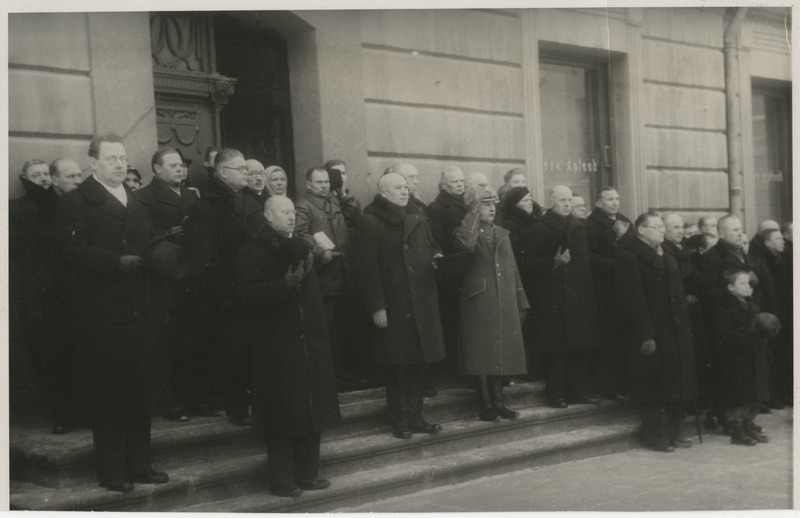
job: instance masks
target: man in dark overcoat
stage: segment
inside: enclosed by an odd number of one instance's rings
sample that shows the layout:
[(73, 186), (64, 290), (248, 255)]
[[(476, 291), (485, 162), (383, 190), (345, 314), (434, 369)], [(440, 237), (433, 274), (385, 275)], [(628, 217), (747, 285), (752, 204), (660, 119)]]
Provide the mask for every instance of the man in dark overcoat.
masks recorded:
[[(171, 381), (172, 389), (168, 418), (178, 421), (188, 420), (188, 415), (217, 415), (206, 406), (209, 372), (207, 352), (198, 346), (204, 342), (198, 334), (201, 319), (196, 313), (192, 301), (197, 289), (198, 276), (192, 276), (170, 282), (170, 293), (168, 319), (168, 343), (170, 350)], [(147, 209), (157, 235), (169, 235), (169, 239), (178, 245), (186, 246), (185, 233), (183, 225), (190, 209), (199, 199), (199, 190), (185, 186), (189, 166), (180, 151), (174, 148), (161, 148), (151, 157), (151, 167), (155, 175), (149, 184), (135, 193), (136, 197)]]
[(650, 212), (638, 217), (635, 224), (636, 237), (625, 244), (619, 252), (615, 269), (616, 292), (622, 312), (621, 324), (627, 333), (627, 344), (630, 357), (630, 378), (631, 400), (639, 405), (642, 421), (642, 435), (644, 444), (658, 451), (673, 451), (677, 447), (691, 447), (691, 442), (680, 437), (682, 406), (697, 397), (697, 385), (689, 317), (679, 268), (673, 257), (663, 251), (664, 225), (658, 213)]
[(523, 267), (531, 274), (530, 290), (533, 324), (533, 341), (546, 358), (547, 390), (550, 405), (556, 408), (566, 408), (569, 403), (600, 403), (599, 398), (591, 395), (595, 390), (589, 354), (598, 348), (597, 309), (589, 262), (589, 254), (586, 234), (583, 224), (571, 214), (572, 192), (567, 186), (559, 185), (553, 187), (550, 199), (551, 207), (533, 227), (529, 251), (532, 257), (526, 260)]
[[(455, 244), (455, 231), (460, 225), (467, 212), (467, 208), (464, 203), (464, 195), (466, 188), (464, 172), (457, 166), (448, 166), (441, 172), (440, 191), (436, 199), (428, 205), (425, 212), (433, 237), (445, 255), (453, 254), (459, 251)], [(448, 374), (454, 375), (457, 371), (457, 361), (460, 340), (459, 321), (461, 287), (464, 281), (464, 275), (454, 274), (442, 278), (438, 287), (442, 329), (447, 357), (444, 367)]]
[(413, 433), (435, 433), (441, 429), (440, 425), (427, 423), (422, 416), (424, 365), (442, 360), (444, 356), (443, 339), (439, 325), (438, 302), (433, 261), (441, 253), (423, 216), (408, 206), (410, 195), (405, 177), (397, 173), (390, 173), (381, 177), (378, 186), (380, 192), (365, 209), (355, 233), (354, 260), (358, 272), (357, 285), (368, 313), (372, 317), (378, 336), (377, 363), (386, 367), (387, 414), (396, 437), (406, 439)]
[[(225, 398), (226, 411), (231, 422), (238, 425), (249, 425), (247, 390), (250, 378), (247, 346), (241, 330), (245, 319), (234, 309), (235, 285), (234, 262), (239, 249), (256, 229), (257, 225), (249, 223), (254, 216), (246, 208), (243, 197), (237, 194), (247, 186), (248, 172), (243, 155), (237, 149), (225, 148), (217, 153), (215, 159), (215, 173), (208, 185), (205, 195), (190, 208), (184, 227), (188, 246), (192, 255), (192, 274), (201, 276), (196, 299), (196, 311), (201, 312), (205, 326), (201, 331), (216, 354), (215, 362), (223, 366), (222, 381)], [(258, 216), (263, 223), (263, 213)]]
[(162, 356), (159, 338), (163, 328), (164, 312), (158, 301), (163, 297), (159, 280), (147, 271), (141, 251), (154, 236), (152, 224), (144, 207), (123, 183), (126, 176), (126, 152), (120, 138), (114, 135), (94, 137), (89, 148), (89, 156), (94, 173), (75, 190), (64, 195), (57, 205), (53, 231), (56, 251), (75, 276), (74, 311), (72, 317), (76, 338), (74, 350), (76, 390), (75, 399), (81, 413), (91, 419), (99, 484), (109, 490), (126, 492), (133, 489), (133, 483), (163, 483), (168, 481), (168, 475), (153, 470), (149, 459), (150, 417), (163, 403), (165, 393), (167, 358)]
[(599, 325), (602, 341), (602, 351), (597, 363), (597, 373), (602, 397), (609, 399), (617, 399), (627, 392), (627, 369), (623, 329), (621, 325), (621, 311), (614, 298), (615, 286), (614, 272), (617, 251), (636, 236), (630, 220), (620, 212), (620, 196), (615, 188), (607, 186), (600, 189), (595, 200), (595, 209), (590, 213), (585, 222), (590, 255), (590, 263), (598, 305)]
[(299, 497), (303, 490), (324, 489), (330, 485), (329, 481), (319, 478), (319, 458), (321, 433), (336, 426), (341, 420), (333, 365), (319, 284), (314, 270), (311, 249), (302, 239), (293, 235), (295, 224), (294, 204), (284, 196), (272, 196), (266, 201), (264, 214), (268, 223), (238, 250), (235, 268), (238, 300), (236, 306), (246, 317), (247, 338), (252, 345), (253, 409), (253, 426), (259, 437), (266, 440), (268, 455), (268, 475), (272, 493), (281, 496)]

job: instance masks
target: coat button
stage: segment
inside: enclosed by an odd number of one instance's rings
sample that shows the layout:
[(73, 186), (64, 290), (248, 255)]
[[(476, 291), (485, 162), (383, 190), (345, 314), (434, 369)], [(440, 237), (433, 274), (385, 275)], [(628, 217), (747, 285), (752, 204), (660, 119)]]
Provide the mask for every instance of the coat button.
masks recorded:
[(404, 245), (404, 249), (407, 249), (405, 250), (409, 249), (409, 247), (406, 243), (406, 245)]

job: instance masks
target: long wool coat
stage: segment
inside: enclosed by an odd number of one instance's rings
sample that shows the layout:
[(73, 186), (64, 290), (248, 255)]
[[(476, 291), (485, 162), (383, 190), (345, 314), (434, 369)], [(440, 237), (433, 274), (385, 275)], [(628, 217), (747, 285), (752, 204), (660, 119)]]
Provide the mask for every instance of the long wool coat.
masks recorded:
[(313, 269), (296, 288), (290, 290), (284, 277), (291, 264), (293, 269), (308, 256), (310, 250), (300, 238), (283, 238), (267, 225), (237, 251), (235, 271), (239, 307), (245, 319), (252, 350), (253, 409), (254, 427), (259, 436), (306, 436), (333, 428), (341, 420), (333, 364), (317, 276)]
[[(673, 257), (666, 253), (659, 255), (656, 249), (635, 237), (619, 251), (615, 272), (615, 282), (630, 354), (630, 372), (631, 396), (634, 401), (657, 403), (687, 401), (695, 398), (697, 394), (697, 384), (689, 316), (686, 307), (680, 271)], [(641, 343), (652, 338), (656, 344), (656, 352), (645, 357), (639, 351)]]
[(76, 383), (74, 398), (80, 416), (110, 417), (162, 412), (165, 400), (168, 360), (163, 343), (165, 282), (144, 270), (134, 274), (123, 273), (118, 270), (120, 255), (136, 255), (154, 236), (152, 224), (144, 207), (127, 188), (127, 207), (114, 198), (94, 177), (90, 177), (75, 190), (64, 195), (57, 205), (53, 231), (56, 251), (75, 278), (71, 322), (75, 327), (75, 337), (73, 378)]
[(498, 225), (510, 232), (509, 237), (526, 294), (530, 303), (535, 282), (531, 270), (531, 262), (534, 258), (533, 231), (535, 225), (539, 219), (534, 209), (534, 214), (529, 214), (515, 205), (503, 206), (503, 223)]
[(347, 295), (350, 291), (352, 283), (350, 276), (350, 231), (339, 199), (336, 194), (331, 193), (325, 197), (318, 196), (307, 190), (296, 202), (297, 217), (295, 231), (298, 236), (306, 241), (313, 250), (314, 256), (317, 260), (326, 251), (314, 239), (314, 233), (323, 232), (335, 245), (335, 251), (344, 253), (344, 257), (324, 265), (317, 261), (316, 267), (323, 296), (328, 297)]
[(454, 240), (455, 238), (454, 232), (458, 228), (467, 212), (467, 209), (464, 203), (463, 196), (455, 196), (442, 189), (434, 201), (427, 206), (426, 212), (433, 236), (442, 249), (445, 255), (449, 255), (458, 251)]
[(173, 227), (181, 225), (191, 206), (199, 200), (199, 195), (196, 190), (181, 186), (179, 196), (166, 182), (155, 176), (147, 186), (135, 192), (136, 197), (147, 209), (157, 234), (163, 234)]
[(435, 271), (432, 264), (434, 254), (440, 251), (423, 216), (418, 209), (410, 205), (405, 208), (393, 204), (377, 194), (372, 203), (366, 207), (357, 227), (353, 249), (357, 286), (366, 310), (370, 316), (380, 309), (387, 309), (388, 327), (378, 330), (377, 363), (386, 365), (431, 363), (442, 360), (445, 356), (440, 321)]
[(463, 344), (459, 364), (463, 375), (513, 375), (526, 373), (526, 363), (519, 311), (529, 309), (528, 303), (517, 267), (507, 230), (479, 220), (479, 213), (469, 212), (455, 232), (455, 245), (457, 249), (474, 252), (461, 292), (461, 324)]
[[(534, 339), (538, 349), (544, 352), (596, 349), (599, 345), (596, 301), (589, 262), (589, 253), (583, 224), (573, 216), (561, 217), (548, 210), (540, 221), (534, 225), (530, 252), (535, 257), (529, 261), (529, 270), (533, 276), (532, 291), (528, 293), (532, 306)], [(568, 264), (555, 268), (554, 257), (559, 248), (563, 251), (569, 250), (571, 259)]]
[(723, 405), (740, 406), (757, 402), (766, 402), (770, 400), (768, 383), (771, 354), (769, 341), (748, 331), (754, 317), (760, 310), (751, 300), (742, 301), (727, 293), (714, 308), (715, 354), (720, 385), (719, 390)]
[(615, 264), (618, 251), (628, 243), (635, 238), (635, 230), (630, 220), (621, 213), (616, 214), (617, 219), (630, 224), (627, 231), (619, 241), (616, 240), (616, 235), (613, 229), (614, 221), (610, 218), (599, 208), (595, 208), (589, 215), (585, 221), (585, 225), (590, 255), (590, 263), (598, 305), (598, 311), (602, 345), (607, 348), (616, 349), (621, 349), (625, 347), (625, 340), (623, 322), (621, 318), (621, 311), (615, 300)]

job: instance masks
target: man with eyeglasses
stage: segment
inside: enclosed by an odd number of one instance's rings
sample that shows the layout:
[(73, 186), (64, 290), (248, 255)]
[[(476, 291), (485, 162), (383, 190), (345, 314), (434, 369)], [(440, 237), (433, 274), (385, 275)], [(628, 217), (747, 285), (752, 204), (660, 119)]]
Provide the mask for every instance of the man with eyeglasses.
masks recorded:
[(662, 249), (665, 227), (659, 215), (652, 211), (638, 216), (634, 225), (636, 237), (622, 245), (616, 260), (615, 270), (616, 292), (622, 311), (622, 322), (627, 335), (625, 342), (630, 357), (630, 378), (631, 400), (639, 406), (642, 423), (642, 440), (646, 446), (656, 451), (672, 452), (677, 448), (690, 448), (692, 442), (681, 437), (682, 411), (683, 405), (697, 397), (697, 384), (689, 314), (687, 310), (680, 269), (673, 256)]
[(247, 361), (247, 341), (242, 335), (243, 320), (235, 295), (234, 261), (239, 248), (265, 222), (263, 214), (256, 216), (246, 214), (244, 199), (240, 192), (248, 185), (248, 170), (244, 156), (237, 149), (223, 148), (216, 154), (214, 175), (208, 185), (205, 195), (191, 207), (185, 225), (187, 241), (193, 260), (193, 274), (202, 276), (195, 301), (197, 311), (201, 313), (202, 326), (199, 331), (214, 351), (215, 363), (222, 372), (216, 373), (223, 386), (227, 414), (232, 424), (249, 425), (247, 389), (250, 377)]
[(248, 169), (248, 189), (255, 193), (263, 206), (268, 194), (266, 190), (266, 179), (267, 175), (264, 166), (260, 161), (253, 159), (246, 160), (246, 165)]
[(65, 194), (57, 205), (53, 231), (56, 253), (75, 280), (71, 319), (76, 334), (73, 372), (75, 384), (74, 398), (80, 414), (91, 421), (96, 460), (96, 471), (100, 485), (111, 491), (130, 492), (134, 483), (159, 484), (169, 481), (168, 475), (153, 470), (149, 458), (150, 436), (150, 416), (163, 410), (167, 363), (160, 340), (165, 318), (159, 281), (148, 269), (141, 255), (143, 249), (155, 236), (148, 212), (125, 185), (127, 157), (121, 138), (115, 135), (101, 135), (92, 139), (88, 152), (93, 173), (76, 189)]

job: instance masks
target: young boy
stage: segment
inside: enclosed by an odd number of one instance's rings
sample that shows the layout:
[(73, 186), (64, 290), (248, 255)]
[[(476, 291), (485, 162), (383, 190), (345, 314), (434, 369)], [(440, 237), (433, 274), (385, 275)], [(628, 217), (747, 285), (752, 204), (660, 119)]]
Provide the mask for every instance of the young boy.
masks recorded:
[(763, 432), (763, 428), (754, 423), (754, 419), (759, 414), (759, 401), (769, 401), (768, 381), (770, 352), (768, 339), (774, 337), (780, 328), (777, 317), (769, 313), (762, 313), (750, 298), (753, 292), (748, 273), (743, 270), (729, 270), (724, 273), (728, 293), (721, 298), (714, 309), (714, 322), (719, 372), (726, 419), (731, 431), (731, 444), (753, 446), (760, 442), (768, 442), (768, 438)]

